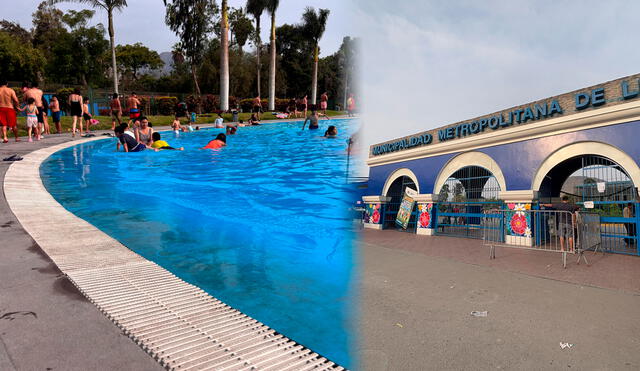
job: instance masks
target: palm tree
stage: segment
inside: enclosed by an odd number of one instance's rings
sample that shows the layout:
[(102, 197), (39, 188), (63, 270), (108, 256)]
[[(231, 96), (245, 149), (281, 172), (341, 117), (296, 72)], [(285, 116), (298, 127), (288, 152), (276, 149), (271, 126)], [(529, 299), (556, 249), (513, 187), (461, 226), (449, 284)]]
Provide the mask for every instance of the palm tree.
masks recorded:
[(260, 52), (261, 48), (260, 27), (260, 18), (264, 10), (265, 6), (265, 0), (247, 0), (246, 6), (247, 10), (247, 13), (252, 14), (255, 19), (256, 23), (256, 28), (255, 41), (256, 45), (257, 67), (257, 95), (261, 97), (260, 79), (261, 81), (260, 74), (261, 67)]
[(113, 10), (120, 10), (128, 5), (126, 0), (49, 0), (49, 4), (51, 5), (62, 2), (72, 2), (88, 4), (95, 8), (102, 8), (106, 10), (108, 15), (108, 30), (110, 41), (112, 60), (112, 68), (114, 87), (114, 92), (119, 94), (118, 86), (117, 63), (116, 64), (115, 36), (113, 22)]
[(277, 9), (279, 5), (279, 0), (266, 0), (266, 7), (271, 15), (271, 28), (270, 51), (270, 58), (269, 81), (269, 100), (268, 109), (272, 111), (275, 110), (275, 89), (276, 67), (276, 38), (275, 15)]
[(222, 6), (221, 11), (222, 15), (221, 24), (221, 45), (220, 68), (220, 109), (226, 112), (229, 108), (229, 30), (227, 0), (222, 0)]
[(320, 9), (317, 13), (313, 7), (307, 7), (304, 12), (302, 17), (303, 19), (302, 30), (306, 37), (314, 41), (314, 63), (312, 81), (312, 86), (311, 103), (315, 106), (317, 99), (317, 79), (318, 71), (319, 49), (319, 42), (325, 30), (328, 17), (330, 11), (327, 9)]

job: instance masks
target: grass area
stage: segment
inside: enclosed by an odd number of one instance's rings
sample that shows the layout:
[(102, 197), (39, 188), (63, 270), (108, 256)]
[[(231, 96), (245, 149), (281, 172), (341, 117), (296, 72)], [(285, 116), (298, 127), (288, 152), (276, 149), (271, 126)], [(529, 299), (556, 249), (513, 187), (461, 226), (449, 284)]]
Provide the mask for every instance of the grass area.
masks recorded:
[[(170, 126), (175, 116), (148, 116), (149, 121), (156, 127), (163, 126)], [(92, 126), (91, 130), (111, 130), (111, 118), (106, 116), (96, 116), (95, 118), (100, 121), (100, 124)], [(212, 114), (198, 115), (196, 125), (201, 124), (211, 124), (218, 115)], [(70, 134), (73, 120), (68, 116), (63, 116), (61, 121), (62, 131)], [(19, 115), (18, 120), (19, 136), (27, 136), (26, 123), (26, 117)], [(331, 117), (346, 114), (342, 111), (332, 111), (328, 110), (327, 115)], [(250, 117), (252, 113), (239, 113), (239, 120), (247, 121)], [(269, 113), (265, 113), (261, 116), (263, 120), (275, 119), (275, 117)], [(51, 133), (57, 132), (50, 116), (48, 119)], [(231, 122), (232, 118), (232, 114), (223, 114), (224, 122)], [(185, 118), (181, 118), (181, 123), (185, 124), (188, 120)], [(14, 134), (8, 131), (8, 136), (10, 137)]]

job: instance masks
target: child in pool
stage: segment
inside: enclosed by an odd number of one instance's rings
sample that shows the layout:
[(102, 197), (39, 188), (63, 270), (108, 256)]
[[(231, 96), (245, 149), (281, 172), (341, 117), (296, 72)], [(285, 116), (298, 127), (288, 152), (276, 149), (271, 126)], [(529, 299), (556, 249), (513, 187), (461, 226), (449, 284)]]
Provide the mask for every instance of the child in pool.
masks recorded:
[(173, 121), (171, 127), (175, 134), (179, 134), (182, 128), (181, 127), (180, 120), (176, 117)]
[(153, 143), (151, 147), (158, 150), (162, 150), (166, 149), (171, 150), (184, 150), (184, 147), (176, 148), (170, 146), (166, 141), (162, 140), (161, 141), (161, 136), (159, 132), (154, 132), (152, 135)]
[(226, 135), (222, 133), (221, 133), (217, 135), (215, 139), (211, 141), (204, 147), (201, 149), (219, 149), (225, 146), (226, 146)]

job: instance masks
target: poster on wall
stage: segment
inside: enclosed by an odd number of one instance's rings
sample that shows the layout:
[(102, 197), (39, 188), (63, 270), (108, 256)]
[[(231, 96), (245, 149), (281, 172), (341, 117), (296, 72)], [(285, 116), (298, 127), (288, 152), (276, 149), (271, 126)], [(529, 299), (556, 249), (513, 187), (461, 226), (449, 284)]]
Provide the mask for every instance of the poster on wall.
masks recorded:
[(414, 199), (418, 192), (410, 188), (406, 188), (402, 201), (400, 205), (396, 219), (396, 224), (405, 229), (407, 228), (412, 212), (413, 207), (415, 203)]

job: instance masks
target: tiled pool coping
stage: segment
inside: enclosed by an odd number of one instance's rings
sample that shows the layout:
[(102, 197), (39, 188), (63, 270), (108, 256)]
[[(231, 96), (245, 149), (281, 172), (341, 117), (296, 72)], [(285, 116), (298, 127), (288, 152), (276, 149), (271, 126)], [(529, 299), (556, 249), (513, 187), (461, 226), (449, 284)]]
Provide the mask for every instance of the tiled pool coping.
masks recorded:
[(4, 193), (9, 206), (23, 227), (79, 290), (136, 343), (168, 369), (191, 370), (343, 370), (343, 368), (259, 322), (226, 305), (195, 286), (188, 284), (156, 264), (143, 258), (90, 224), (64, 209), (46, 190), (40, 178), (39, 165), (52, 154), (68, 147), (105, 138), (96, 138), (64, 143), (35, 151), (24, 156), (23, 160), (12, 164), (6, 172), (4, 183)]

